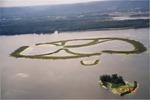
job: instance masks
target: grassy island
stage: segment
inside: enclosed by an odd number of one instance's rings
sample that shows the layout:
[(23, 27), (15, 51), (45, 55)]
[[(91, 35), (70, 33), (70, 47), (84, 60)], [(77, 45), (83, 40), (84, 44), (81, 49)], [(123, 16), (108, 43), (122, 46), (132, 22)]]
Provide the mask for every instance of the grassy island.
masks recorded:
[[(138, 54), (146, 51), (147, 49), (143, 44), (137, 41), (128, 39), (120, 38), (88, 38), (84, 39), (75, 39), (65, 40), (50, 42), (43, 43), (39, 43), (35, 44), (35, 48), (36, 47), (44, 45), (53, 45), (51, 46), (61, 47), (61, 48), (52, 52), (45, 53), (39, 54), (32, 54), (24, 53), (24, 51), (25, 51), (29, 48), (34, 48), (31, 46), (23, 46), (16, 50), (12, 53), (11, 52), (11, 56), (18, 58), (19, 57), (29, 58), (44, 59), (64, 59), (79, 58), (84, 57), (99, 56), (103, 53), (118, 54), (118, 53), (123, 54)], [(115, 40), (117, 40), (121, 41), (126, 42), (132, 45), (135, 48), (132, 50), (124, 51), (104, 50), (96, 52), (90, 53), (79, 53), (71, 51), (70, 48), (77, 48), (90, 46), (98, 44), (102, 44), (102, 43), (110, 41), (108, 42), (110, 42)], [(86, 43), (78, 44), (72, 44), (68, 45), (67, 43), (73, 41), (74, 42), (79, 41), (86, 41)], [(70, 55), (58, 56), (56, 56), (54, 55), (60, 52), (63, 51), (68, 54)], [(100, 61), (98, 60), (93, 64), (96, 64)], [(83, 61), (81, 61), (81, 64), (85, 65)]]
[(111, 93), (118, 94), (121, 96), (125, 96), (124, 95), (132, 93), (136, 91), (138, 87), (138, 84), (135, 80), (134, 83), (131, 83), (123, 80), (122, 76), (117, 76), (117, 74), (113, 74), (112, 76), (108, 75), (104, 75), (100, 76), (100, 81), (99, 82), (102, 87), (111, 91), (113, 92)]
[(98, 64), (99, 60), (99, 59), (95, 60), (88, 60), (90, 61), (81, 60), (80, 63), (85, 66), (90, 66)]

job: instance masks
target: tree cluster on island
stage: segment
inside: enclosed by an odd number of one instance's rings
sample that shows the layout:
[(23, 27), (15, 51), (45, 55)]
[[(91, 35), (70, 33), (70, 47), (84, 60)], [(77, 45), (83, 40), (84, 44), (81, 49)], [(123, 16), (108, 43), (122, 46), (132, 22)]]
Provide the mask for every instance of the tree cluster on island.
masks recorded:
[(108, 75), (104, 75), (100, 76), (100, 78), (101, 82), (105, 85), (107, 83), (112, 83), (121, 85), (125, 85), (125, 83), (122, 77), (123, 76), (119, 76), (116, 74), (111, 75), (113, 76)]
[[(138, 86), (138, 84), (135, 80), (134, 83), (133, 87), (131, 84), (132, 83), (127, 82), (129, 83), (125, 83), (125, 82), (122, 77), (123, 76), (119, 76), (116, 74), (112, 74), (111, 76), (109, 75), (104, 75), (100, 76), (100, 78), (102, 85), (109, 89), (110, 87), (110, 89), (115, 88), (116, 88), (116, 91), (119, 92), (117, 93), (121, 95), (119, 96), (125, 96), (123, 95), (129, 94), (136, 90)], [(110, 82), (111, 85), (109, 85)], [(124, 87), (119, 87), (122, 86)]]

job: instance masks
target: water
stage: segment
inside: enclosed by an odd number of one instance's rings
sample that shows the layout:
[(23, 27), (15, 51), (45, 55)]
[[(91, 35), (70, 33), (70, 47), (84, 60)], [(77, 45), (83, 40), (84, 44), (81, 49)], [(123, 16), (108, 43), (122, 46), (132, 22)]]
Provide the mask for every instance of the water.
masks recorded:
[(132, 17), (127, 16), (123, 17), (113, 17), (114, 20), (129, 20), (142, 19), (149, 19), (150, 17)]
[[(0, 36), (0, 43), (1, 47), (0, 51), (1, 59), (0, 57), (1, 69), (1, 94), (2, 99), (148, 99), (149, 97), (149, 56), (148, 52), (143, 53), (134, 55), (114, 54), (107, 54), (103, 53), (99, 58), (100, 60), (98, 64), (91, 66), (84, 66), (80, 64), (81, 60), (93, 59), (97, 59), (97, 57), (89, 58), (84, 58), (61, 60), (51, 60), (19, 58), (10, 57), (9, 54), (21, 46), (32, 46), (37, 43), (54, 41), (70, 39), (86, 38), (119, 37), (132, 39), (138, 41), (142, 43), (149, 49), (149, 29), (137, 29), (119, 30), (97, 31), (73, 32), (66, 32), (58, 34), (36, 35), (26, 35), (4, 36)], [(126, 80), (131, 82), (136, 81), (140, 84), (139, 88), (136, 93), (122, 97), (115, 95), (107, 90), (103, 89), (98, 83), (100, 75), (107, 74), (113, 74), (115, 73), (122, 76)], [(116, 41), (113, 43), (109, 42), (100, 46), (95, 45), (91, 48), (73, 48), (72, 50), (76, 52), (93, 52), (96, 48), (96, 50), (102, 50), (102, 48), (119, 48), (120, 42)], [(128, 44), (124, 44), (124, 49), (133, 49)], [(44, 52), (47, 52), (48, 48), (44, 47)], [(75, 44), (71, 42), (67, 44)], [(37, 49), (41, 52), (41, 48)]]

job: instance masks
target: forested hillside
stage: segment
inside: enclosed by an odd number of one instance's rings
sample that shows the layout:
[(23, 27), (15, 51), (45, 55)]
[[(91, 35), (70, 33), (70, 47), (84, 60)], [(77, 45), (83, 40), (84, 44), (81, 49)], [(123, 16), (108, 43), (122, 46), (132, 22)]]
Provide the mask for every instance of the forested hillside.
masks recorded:
[(1, 28), (0, 35), (10, 35), (19, 34), (40, 33), (52, 33), (56, 30), (61, 31), (75, 31), (80, 30), (97, 29), (118, 28), (138, 28), (149, 27), (149, 19), (140, 19), (118, 20), (114, 20), (114, 17), (120, 17), (124, 16), (135, 17), (148, 17), (149, 15), (149, 2), (148, 0), (138, 1), (127, 0), (123, 0), (121, 1), (107, 1), (91, 2), (87, 3), (71, 4), (59, 5), (41, 6), (19, 7), (2, 7), (0, 8), (1, 12), (1, 21), (0, 26)]

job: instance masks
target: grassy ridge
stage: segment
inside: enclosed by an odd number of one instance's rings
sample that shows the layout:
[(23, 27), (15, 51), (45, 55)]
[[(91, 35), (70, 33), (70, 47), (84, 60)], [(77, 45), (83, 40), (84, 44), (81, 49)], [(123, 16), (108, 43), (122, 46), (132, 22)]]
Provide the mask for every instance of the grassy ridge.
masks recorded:
[[(68, 40), (58, 41), (52, 42), (40, 43), (35, 44), (36, 46), (48, 44), (51, 45), (59, 46), (63, 46), (63, 48), (56, 50), (56, 51), (44, 54), (32, 55), (25, 55), (19, 54), (28, 48), (30, 46), (25, 46), (21, 47), (13, 52), (12, 54), (11, 52), (11, 56), (18, 58), (19, 57), (29, 58), (46, 59), (67, 59), (76, 58), (85, 57), (96, 56), (94, 55), (100, 56), (102, 52), (103, 53), (107, 53), (114, 54), (118, 53), (125, 54), (138, 54), (146, 51), (147, 49), (143, 44), (137, 41), (133, 40), (126, 39), (122, 38), (90, 38), (86, 39), (76, 39)], [(126, 42), (132, 45), (133, 45), (134, 49), (129, 51), (121, 51), (105, 50), (93, 53), (88, 54), (86, 53), (78, 53), (70, 51), (69, 48), (76, 48), (89, 46), (93, 45), (98, 44), (109, 41), (113, 41), (114, 40), (118, 40)], [(88, 42), (83, 44), (77, 45), (78, 44), (72, 45), (66, 45), (67, 42), (72, 41), (78, 41), (80, 40), (91, 40), (91, 42)], [(54, 56), (51, 54), (55, 54), (63, 50), (67, 53), (73, 55), (71, 56)], [(103, 40), (104, 41), (99, 41), (99, 40)], [(56, 44), (59, 43), (60, 43), (60, 45)]]

